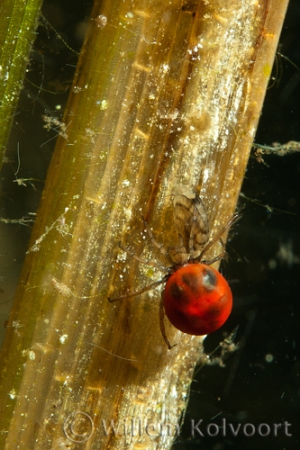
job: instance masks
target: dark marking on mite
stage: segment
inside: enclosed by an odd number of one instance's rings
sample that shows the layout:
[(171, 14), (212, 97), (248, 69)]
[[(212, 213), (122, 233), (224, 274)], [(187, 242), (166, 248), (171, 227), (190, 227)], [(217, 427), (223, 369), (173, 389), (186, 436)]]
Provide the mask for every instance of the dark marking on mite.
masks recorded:
[(183, 288), (176, 283), (174, 283), (176, 282), (172, 283), (170, 288), (171, 296), (176, 300), (182, 300)]
[(217, 278), (214, 272), (213, 271), (209, 269), (205, 269), (203, 272), (203, 285), (206, 291), (210, 291), (214, 290), (217, 285)]
[(190, 274), (186, 274), (182, 276), (182, 279), (183, 283), (189, 287), (193, 293), (198, 294), (199, 294), (199, 276), (196, 274), (192, 273)]

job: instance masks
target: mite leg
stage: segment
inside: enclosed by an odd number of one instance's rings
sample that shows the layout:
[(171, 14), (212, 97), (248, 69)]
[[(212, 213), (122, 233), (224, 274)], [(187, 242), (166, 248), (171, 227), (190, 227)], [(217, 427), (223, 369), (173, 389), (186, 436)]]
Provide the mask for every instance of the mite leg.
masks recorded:
[(165, 315), (164, 310), (163, 301), (161, 298), (159, 309), (159, 316), (161, 333), (167, 346), (169, 350), (178, 344), (171, 345), (167, 337), (164, 322), (164, 317)]

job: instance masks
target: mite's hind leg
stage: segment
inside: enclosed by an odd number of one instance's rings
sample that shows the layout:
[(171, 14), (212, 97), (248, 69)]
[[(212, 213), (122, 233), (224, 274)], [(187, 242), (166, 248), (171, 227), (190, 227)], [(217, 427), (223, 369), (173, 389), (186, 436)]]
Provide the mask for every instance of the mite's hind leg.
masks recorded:
[(161, 299), (159, 307), (159, 313), (160, 327), (161, 333), (166, 344), (169, 350), (178, 344), (171, 345), (167, 337), (166, 332), (164, 321), (165, 311), (164, 313), (163, 299)]
[(113, 298), (109, 298), (108, 296), (108, 299), (111, 303), (114, 302), (120, 301), (125, 299), (139, 295), (147, 291), (152, 289), (157, 286), (165, 282), (166, 281), (165, 276), (163, 279), (156, 281), (150, 284), (139, 290), (132, 293), (122, 295), (118, 297)]

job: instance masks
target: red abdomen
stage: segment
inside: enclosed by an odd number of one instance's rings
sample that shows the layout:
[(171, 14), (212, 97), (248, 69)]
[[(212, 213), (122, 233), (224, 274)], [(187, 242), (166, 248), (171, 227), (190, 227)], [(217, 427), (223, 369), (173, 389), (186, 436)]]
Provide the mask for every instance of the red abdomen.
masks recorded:
[(178, 329), (183, 332), (192, 335), (205, 335), (213, 332), (222, 326), (225, 322), (230, 314), (232, 307), (232, 295), (231, 290), (227, 282), (219, 272), (210, 266), (199, 263), (189, 263), (180, 268), (171, 275), (166, 284), (163, 294), (163, 302), (166, 314), (171, 323)]

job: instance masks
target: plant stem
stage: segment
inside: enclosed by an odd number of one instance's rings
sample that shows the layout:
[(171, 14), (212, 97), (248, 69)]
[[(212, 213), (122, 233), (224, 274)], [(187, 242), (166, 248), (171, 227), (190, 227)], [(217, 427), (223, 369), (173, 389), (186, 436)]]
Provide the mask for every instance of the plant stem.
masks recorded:
[[(96, 0), (65, 115), (62, 130), (51, 165), (42, 201), (8, 327), (2, 359), (1, 405), (8, 405), (0, 417), (5, 449), (19, 448), (44, 449), (68, 447), (86, 449), (169, 448), (180, 417), (185, 409), (194, 368), (202, 348), (202, 338), (185, 335), (167, 325), (168, 340), (178, 345), (168, 352), (159, 330), (159, 288), (111, 305), (106, 298), (133, 291), (162, 278), (164, 272), (157, 267), (145, 267), (118, 248), (118, 241), (138, 254), (143, 250), (146, 259), (153, 257), (153, 250), (143, 233), (142, 215), (157, 238), (167, 247), (178, 241), (172, 224), (172, 190), (182, 184), (197, 188), (209, 212), (211, 233), (217, 233), (234, 212), (262, 105), (286, 8), (287, 1), (250, 0), (225, 2), (193, 2), (149, 0), (126, 1)], [(217, 245), (206, 258), (211, 259), (220, 251)], [(111, 419), (120, 432), (115, 434), (111, 428)], [(160, 261), (164, 256), (157, 254), (155, 260)], [(171, 434), (165, 432), (169, 423)]]
[(9, 135), (20, 92), (22, 88), (26, 67), (29, 61), (29, 55), (34, 40), (36, 36), (35, 31), (37, 26), (42, 0), (1, 0), (0, 7), (0, 93), (0, 167), (2, 165)]

